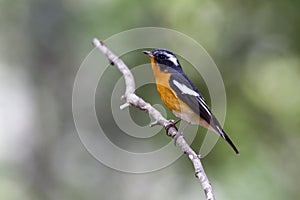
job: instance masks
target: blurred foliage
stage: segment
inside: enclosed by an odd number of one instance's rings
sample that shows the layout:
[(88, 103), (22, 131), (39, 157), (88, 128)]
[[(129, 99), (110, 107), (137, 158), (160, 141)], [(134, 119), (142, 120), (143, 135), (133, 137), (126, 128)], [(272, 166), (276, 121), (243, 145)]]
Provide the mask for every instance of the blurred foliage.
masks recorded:
[[(50, 1), (42, 0), (15, 1), (3, 0), (0, 3), (0, 90), (1, 94), (0, 103), (1, 110), (0, 131), (0, 199), (12, 200), (23, 199), (189, 199), (204, 199), (203, 191), (194, 176), (191, 164), (184, 155), (174, 164), (159, 171), (145, 174), (126, 174), (112, 170), (92, 158), (85, 150), (76, 133), (72, 115), (72, 87), (76, 73), (82, 60), (92, 48), (91, 41), (94, 36), (105, 39), (116, 33), (136, 27), (155, 26), (171, 28), (187, 34), (203, 45), (216, 63), (222, 75), (226, 89), (227, 99), (227, 112), (225, 128), (241, 151), (241, 156), (234, 155), (225, 142), (220, 140), (211, 153), (202, 160), (218, 199), (299, 199), (300, 195), (298, 183), (300, 158), (299, 138), (300, 120), (300, 95), (298, 87), (300, 83), (300, 41), (299, 36), (300, 28), (299, 1), (290, 0), (284, 1), (241, 1), (233, 0), (217, 1), (199, 0), (182, 1), (178, 0), (158, 1), (89, 0), (85, 1), (57, 0)], [(115, 126), (110, 115), (101, 110), (107, 105), (98, 103), (97, 110), (98, 117), (112, 132), (110, 139), (126, 149), (140, 149), (144, 145), (148, 148), (154, 147), (134, 140), (129, 141)], [(96, 95), (97, 103), (103, 96), (110, 95), (109, 87), (121, 76), (117, 69), (111, 68), (107, 73), (105, 92)], [(142, 97), (155, 104), (161, 103), (152, 84), (137, 91)], [(131, 55), (125, 55), (124, 60), (131, 66), (148, 62), (147, 58), (135, 52)], [(130, 112), (137, 124), (146, 125), (149, 121), (147, 115), (130, 107)], [(191, 70), (185, 70), (208, 99), (209, 94), (205, 85), (195, 81), (202, 78)], [(169, 141), (162, 131), (160, 135), (155, 135), (158, 147)], [(203, 139), (201, 132), (205, 130), (201, 128), (192, 147), (199, 148), (197, 142)]]

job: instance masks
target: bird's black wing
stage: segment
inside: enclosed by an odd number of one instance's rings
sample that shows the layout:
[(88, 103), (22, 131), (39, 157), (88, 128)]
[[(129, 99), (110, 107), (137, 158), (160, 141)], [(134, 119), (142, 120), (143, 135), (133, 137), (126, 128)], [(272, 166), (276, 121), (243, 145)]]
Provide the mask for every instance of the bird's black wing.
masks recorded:
[(194, 84), (192, 82), (184, 73), (185, 72), (178, 72), (178, 71), (175, 73), (171, 73), (171, 75), (169, 81), (170, 86), (176, 93), (179, 99), (185, 103), (197, 114), (203, 119), (218, 133), (219, 133), (222, 138), (227, 141), (236, 153), (238, 153), (238, 150), (222, 128), (220, 124), (209, 108), (205, 101), (205, 100)]
[(185, 103), (197, 114), (209, 124), (213, 118), (210, 110), (201, 94), (195, 86), (190, 80), (183, 72), (181, 73), (175, 72), (177, 73), (172, 73), (169, 80), (170, 87), (175, 91), (179, 99), (183, 101)]

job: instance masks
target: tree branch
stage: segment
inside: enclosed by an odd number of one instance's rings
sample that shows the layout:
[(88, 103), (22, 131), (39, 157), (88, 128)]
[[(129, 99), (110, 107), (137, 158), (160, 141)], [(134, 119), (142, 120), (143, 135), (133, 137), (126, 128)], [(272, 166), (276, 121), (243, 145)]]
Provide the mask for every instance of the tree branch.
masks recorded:
[(199, 156), (191, 148), (184, 138), (183, 135), (178, 132), (175, 126), (173, 121), (170, 121), (164, 118), (159, 111), (158, 111), (153, 107), (135, 94), (135, 83), (134, 78), (131, 72), (124, 62), (120, 59), (112, 52), (107, 48), (103, 42), (95, 38), (93, 41), (93, 45), (101, 51), (108, 59), (112, 65), (116, 65), (124, 76), (126, 88), (125, 93), (123, 97), (126, 101), (126, 103), (120, 106), (121, 110), (130, 105), (134, 106), (149, 113), (155, 120), (151, 125), (162, 125), (166, 129), (167, 135), (175, 139), (178, 145), (184, 153), (188, 155), (188, 157), (192, 162), (194, 166), (195, 175), (199, 180), (205, 193), (207, 200), (215, 200), (213, 193), (211, 185), (208, 179), (201, 162)]

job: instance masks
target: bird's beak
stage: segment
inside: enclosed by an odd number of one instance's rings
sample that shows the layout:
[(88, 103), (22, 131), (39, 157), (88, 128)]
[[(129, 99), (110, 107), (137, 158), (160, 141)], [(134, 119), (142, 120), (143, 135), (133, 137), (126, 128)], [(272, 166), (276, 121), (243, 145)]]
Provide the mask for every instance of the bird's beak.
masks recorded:
[(149, 57), (153, 57), (152, 53), (149, 51), (143, 51), (144, 55), (145, 54)]

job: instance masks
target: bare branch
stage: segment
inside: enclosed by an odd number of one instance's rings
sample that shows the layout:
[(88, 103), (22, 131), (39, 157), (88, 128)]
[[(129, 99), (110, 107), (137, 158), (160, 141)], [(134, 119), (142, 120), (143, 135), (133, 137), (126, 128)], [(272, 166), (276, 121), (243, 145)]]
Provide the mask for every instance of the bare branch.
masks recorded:
[(192, 162), (194, 166), (196, 176), (199, 180), (202, 185), (207, 200), (213, 200), (215, 199), (213, 194), (211, 185), (208, 179), (201, 162), (199, 156), (191, 148), (182, 135), (182, 134), (178, 133), (177, 129), (174, 124), (174, 120), (168, 120), (163, 117), (160, 112), (153, 107), (135, 94), (135, 83), (134, 78), (131, 72), (124, 62), (108, 49), (103, 42), (95, 38), (93, 41), (93, 45), (97, 48), (107, 57), (111, 64), (116, 65), (124, 76), (126, 88), (125, 93), (123, 97), (127, 102), (119, 107), (122, 109), (130, 105), (134, 106), (149, 113), (153, 117), (155, 121), (151, 125), (161, 125), (167, 130), (167, 135), (177, 140), (176, 142), (183, 152), (188, 155), (188, 157)]

